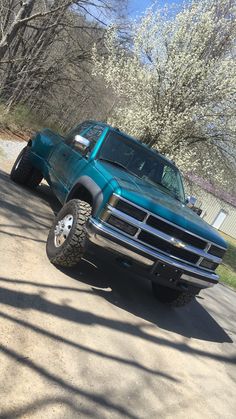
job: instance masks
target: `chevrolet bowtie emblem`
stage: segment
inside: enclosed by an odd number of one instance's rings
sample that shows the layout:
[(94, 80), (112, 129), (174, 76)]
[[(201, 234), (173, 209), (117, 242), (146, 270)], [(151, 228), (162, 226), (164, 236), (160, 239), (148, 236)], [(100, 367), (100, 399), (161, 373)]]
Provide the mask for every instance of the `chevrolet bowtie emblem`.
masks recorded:
[(174, 238), (172, 238), (171, 241), (174, 246), (178, 248), (185, 248), (186, 246), (183, 242), (178, 240)]

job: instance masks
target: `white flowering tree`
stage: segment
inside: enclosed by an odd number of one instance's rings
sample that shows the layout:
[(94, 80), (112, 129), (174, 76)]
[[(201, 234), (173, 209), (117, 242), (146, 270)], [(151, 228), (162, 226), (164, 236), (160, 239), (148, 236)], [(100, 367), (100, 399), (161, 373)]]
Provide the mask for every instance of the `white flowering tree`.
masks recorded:
[(114, 96), (114, 105), (109, 122), (121, 128), (130, 134), (135, 136), (173, 158), (183, 171), (195, 170), (208, 177), (222, 183), (228, 182), (236, 157), (235, 148), (236, 144), (235, 109), (236, 87), (235, 39), (236, 29), (236, 0), (203, 0), (192, 2), (176, 15), (171, 14), (169, 10), (154, 11), (150, 8), (139, 22), (133, 22), (130, 32), (130, 41), (124, 47), (114, 26), (108, 30), (106, 38), (106, 54), (101, 57), (94, 48), (94, 72), (99, 77), (103, 77), (107, 86), (111, 88)]

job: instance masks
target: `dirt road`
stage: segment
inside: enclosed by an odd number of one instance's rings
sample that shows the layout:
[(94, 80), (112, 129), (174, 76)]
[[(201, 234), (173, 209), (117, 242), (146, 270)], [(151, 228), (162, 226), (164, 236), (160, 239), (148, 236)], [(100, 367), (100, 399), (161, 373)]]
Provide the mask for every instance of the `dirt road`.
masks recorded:
[(236, 408), (236, 293), (221, 285), (202, 293), (197, 301), (182, 309), (169, 309), (155, 301), (151, 293), (149, 282), (130, 278), (117, 268), (108, 271), (105, 266), (99, 266), (95, 260), (84, 261), (77, 269), (62, 272), (50, 264), (45, 254), (45, 243), (48, 230), (59, 204), (50, 195), (45, 185), (40, 186), (35, 193), (10, 182), (8, 175), (11, 163), (0, 155), (0, 332), (0, 418), (74, 418), (83, 417), (106, 418), (192, 418), (235, 418)]

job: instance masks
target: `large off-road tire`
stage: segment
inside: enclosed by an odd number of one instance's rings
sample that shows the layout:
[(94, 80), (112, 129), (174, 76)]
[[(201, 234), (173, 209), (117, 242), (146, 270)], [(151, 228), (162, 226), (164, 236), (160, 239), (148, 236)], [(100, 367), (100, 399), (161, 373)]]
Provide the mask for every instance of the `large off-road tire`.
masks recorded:
[(171, 306), (174, 307), (179, 307), (184, 306), (191, 302), (194, 298), (196, 294), (189, 292), (177, 290), (163, 286), (154, 282), (152, 282), (152, 289), (153, 293), (157, 299), (161, 302)]
[(85, 225), (91, 213), (91, 206), (86, 202), (74, 199), (64, 205), (57, 215), (49, 232), (46, 248), (47, 255), (51, 263), (64, 267), (71, 267), (77, 264), (83, 256), (85, 249), (84, 250), (85, 238)]
[(13, 166), (10, 174), (10, 178), (15, 182), (17, 183), (26, 185), (33, 188), (38, 186), (41, 181), (43, 177), (40, 171), (32, 166), (32, 164), (30, 158), (30, 147), (27, 146), (22, 149)]

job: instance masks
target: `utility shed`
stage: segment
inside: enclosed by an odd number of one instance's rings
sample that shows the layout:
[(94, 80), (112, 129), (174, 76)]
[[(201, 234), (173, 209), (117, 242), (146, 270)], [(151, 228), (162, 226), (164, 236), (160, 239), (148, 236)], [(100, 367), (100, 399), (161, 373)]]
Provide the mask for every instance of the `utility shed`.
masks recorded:
[(203, 179), (196, 176), (197, 175), (188, 174), (185, 179), (186, 184), (186, 188), (189, 193), (197, 198), (196, 207), (200, 208), (202, 212), (200, 216), (207, 222), (217, 229), (232, 237), (236, 239), (236, 198), (225, 191), (216, 189), (211, 183)]

